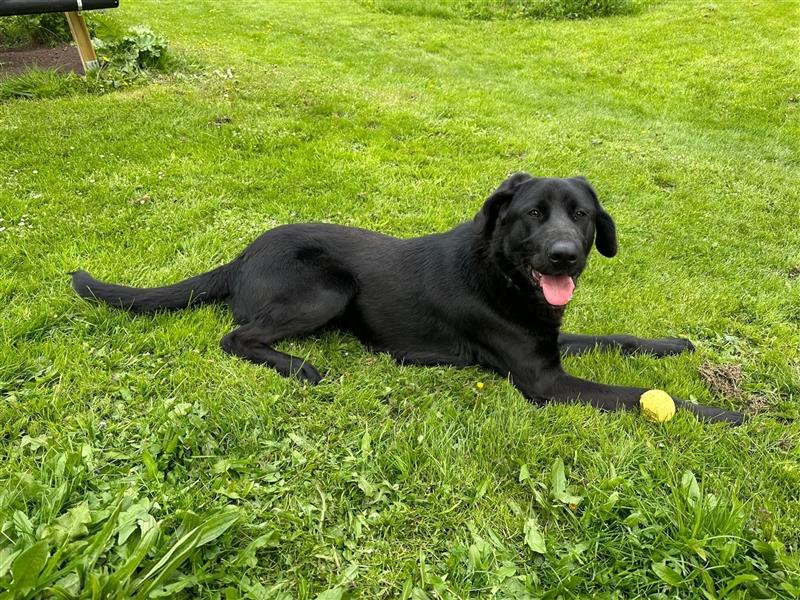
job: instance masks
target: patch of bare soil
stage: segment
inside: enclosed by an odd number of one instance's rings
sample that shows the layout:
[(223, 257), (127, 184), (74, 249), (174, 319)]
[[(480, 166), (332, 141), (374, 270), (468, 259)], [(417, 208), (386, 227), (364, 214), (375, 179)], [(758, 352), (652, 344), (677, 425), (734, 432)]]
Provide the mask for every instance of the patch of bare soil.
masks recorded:
[(699, 374), (712, 393), (727, 397), (738, 398), (741, 394), (742, 370), (741, 365), (733, 364), (716, 365), (709, 363), (703, 363), (699, 369)]
[(770, 401), (765, 395), (759, 394), (752, 394), (747, 399), (747, 404), (750, 414), (758, 414), (768, 409), (770, 405)]
[(12, 75), (18, 75), (32, 68), (47, 69), (52, 69), (60, 71), (72, 71), (83, 75), (82, 65), (77, 49), (69, 44), (64, 44), (54, 47), (39, 46), (11, 49), (0, 49), (0, 78)]
[(726, 397), (735, 399), (746, 404), (749, 414), (758, 414), (768, 409), (770, 405), (769, 398), (765, 395), (757, 393), (753, 394), (745, 394), (742, 389), (743, 374), (741, 364), (725, 364), (717, 365), (707, 362), (700, 366), (699, 375), (711, 392), (718, 396)]

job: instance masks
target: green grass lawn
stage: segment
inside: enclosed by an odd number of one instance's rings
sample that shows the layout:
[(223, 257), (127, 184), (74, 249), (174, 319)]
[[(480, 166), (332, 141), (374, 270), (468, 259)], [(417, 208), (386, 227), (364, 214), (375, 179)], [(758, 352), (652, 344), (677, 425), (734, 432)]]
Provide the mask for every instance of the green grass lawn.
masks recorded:
[[(137, 0), (113, 13), (124, 24), (146, 23), (206, 70), (112, 93), (0, 103), (0, 597), (77, 597), (354, 598), (655, 598), (798, 597), (800, 590), (800, 74), (797, 67), (798, 7), (790, 1), (663, 2), (630, 16), (582, 21), (466, 20), (388, 13), (357, 2), (237, 2)], [(260, 232), (278, 224), (314, 220), (356, 225), (406, 237), (439, 231), (471, 218), (494, 186), (516, 169), (547, 176), (586, 175), (617, 222), (621, 253), (612, 260), (595, 255), (566, 316), (567, 331), (690, 337), (698, 352), (663, 360), (595, 354), (567, 361), (571, 373), (605, 382), (656, 387), (702, 403), (737, 408), (753, 415), (742, 428), (704, 425), (683, 413), (661, 427), (632, 414), (603, 414), (589, 407), (530, 406), (508, 382), (477, 369), (401, 367), (339, 333), (286, 342), (280, 348), (309, 358), (327, 377), (314, 389), (223, 354), (217, 344), (233, 323), (223, 306), (141, 318), (84, 302), (71, 293), (67, 272), (82, 267), (101, 278), (142, 286), (173, 282), (227, 261)]]

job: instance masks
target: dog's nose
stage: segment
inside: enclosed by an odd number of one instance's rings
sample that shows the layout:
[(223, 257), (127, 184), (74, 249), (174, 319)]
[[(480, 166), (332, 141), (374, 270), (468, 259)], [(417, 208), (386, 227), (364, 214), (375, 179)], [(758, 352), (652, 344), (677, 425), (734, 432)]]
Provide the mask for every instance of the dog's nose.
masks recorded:
[(555, 266), (562, 267), (574, 265), (577, 261), (579, 256), (579, 249), (576, 243), (569, 241), (558, 241), (551, 246), (548, 253), (548, 257), (551, 263)]

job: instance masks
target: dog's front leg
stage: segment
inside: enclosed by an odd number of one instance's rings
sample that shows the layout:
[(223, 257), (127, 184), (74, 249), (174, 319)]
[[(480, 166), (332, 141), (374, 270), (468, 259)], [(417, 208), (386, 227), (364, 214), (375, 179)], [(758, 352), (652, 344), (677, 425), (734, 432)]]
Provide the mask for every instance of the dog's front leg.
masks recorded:
[[(605, 411), (618, 410), (639, 410), (639, 398), (647, 389), (641, 388), (607, 385), (589, 381), (569, 375), (558, 367), (544, 370), (534, 374), (529, 371), (516, 376), (512, 373), (514, 382), (528, 398), (538, 403), (550, 401), (562, 403), (586, 403)], [(711, 422), (729, 422), (737, 425), (742, 423), (744, 417), (739, 413), (733, 412), (718, 408), (693, 404), (679, 399), (674, 399), (678, 409), (692, 412), (700, 419)]]
[(560, 333), (558, 337), (559, 350), (566, 355), (579, 355), (595, 350), (618, 350), (622, 353), (628, 355), (642, 354), (649, 355), (659, 358), (686, 352), (694, 352), (694, 346), (690, 341), (682, 338), (666, 338), (654, 339), (640, 338), (628, 335), (605, 335), (601, 336)]

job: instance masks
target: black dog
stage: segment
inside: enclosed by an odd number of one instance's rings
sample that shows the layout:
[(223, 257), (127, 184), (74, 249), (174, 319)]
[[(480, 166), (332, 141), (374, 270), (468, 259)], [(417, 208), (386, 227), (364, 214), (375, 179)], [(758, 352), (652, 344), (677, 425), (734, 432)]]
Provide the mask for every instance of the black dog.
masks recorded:
[[(361, 229), (325, 224), (282, 225), (262, 235), (231, 263), (171, 286), (140, 289), (102, 283), (83, 271), (73, 272), (73, 288), (84, 298), (95, 298), (134, 312), (150, 312), (227, 299), (239, 327), (222, 338), (223, 351), (316, 384), (322, 376), (310, 363), (273, 349), (274, 342), (332, 325), (351, 332), (375, 351), (387, 352), (403, 363), (426, 365), (481, 365), (511, 379), (526, 397), (535, 402), (585, 402), (602, 409), (636, 409), (644, 389), (604, 385), (569, 376), (561, 367), (560, 353), (580, 353), (595, 348), (617, 348), (624, 352), (665, 356), (693, 349), (690, 341), (676, 338), (649, 340), (625, 336), (582, 336), (559, 333), (562, 316), (593, 243), (602, 255), (612, 258), (617, 250), (615, 226), (586, 180), (534, 178), (521, 172), (508, 178), (486, 201), (474, 219), (448, 232), (410, 239), (400, 239)], [(708, 420), (741, 423), (741, 414), (676, 400), (677, 406)]]

